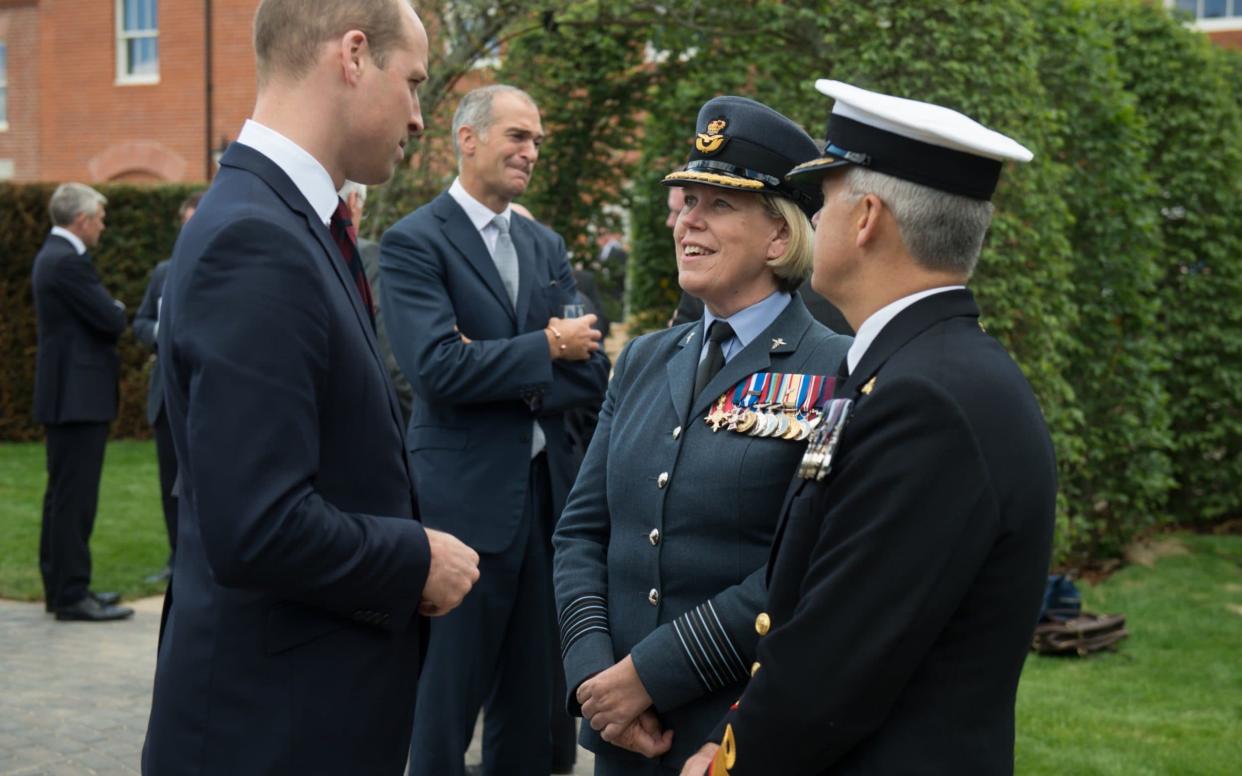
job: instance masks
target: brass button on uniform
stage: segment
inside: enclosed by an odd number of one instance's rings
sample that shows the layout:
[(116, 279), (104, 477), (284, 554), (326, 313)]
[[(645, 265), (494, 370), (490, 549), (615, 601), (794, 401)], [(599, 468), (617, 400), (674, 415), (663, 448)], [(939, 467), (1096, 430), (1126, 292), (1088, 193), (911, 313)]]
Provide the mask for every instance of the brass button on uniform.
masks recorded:
[(765, 612), (760, 612), (756, 618), (755, 623), (755, 629), (759, 636), (764, 636), (769, 632), (771, 625), (771, 621), (769, 615)]
[(668, 472), (663, 472), (659, 474), (657, 480), (657, 484), (658, 488), (664, 488), (667, 484), (669, 480), (669, 476)]
[(760, 662), (756, 661), (752, 664), (751, 673), (752, 677), (756, 675), (761, 666)]
[(653, 528), (649, 534), (648, 538), (651, 545), (655, 546), (659, 545), (661, 538), (661, 534), (658, 528)]
[(680, 426), (675, 427), (672, 432), (672, 436), (674, 440), (678, 439), (682, 431), (682, 427)]
[(658, 590), (653, 587), (649, 592), (648, 596), (648, 600), (651, 605), (654, 606), (658, 605), (660, 598), (660, 594)]

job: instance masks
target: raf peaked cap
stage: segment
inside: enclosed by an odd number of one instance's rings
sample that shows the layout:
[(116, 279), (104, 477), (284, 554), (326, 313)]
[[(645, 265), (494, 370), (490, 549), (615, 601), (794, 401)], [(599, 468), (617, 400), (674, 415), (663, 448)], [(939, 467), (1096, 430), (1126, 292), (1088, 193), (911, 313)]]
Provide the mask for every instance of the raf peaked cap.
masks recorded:
[(695, 183), (724, 188), (778, 195), (793, 200), (810, 218), (819, 208), (823, 199), (816, 180), (792, 181), (785, 178), (791, 167), (819, 156), (818, 146), (803, 129), (782, 114), (759, 102), (739, 96), (720, 96), (705, 103), (699, 112), (690, 155), (685, 167), (666, 176), (662, 182), (671, 186), (682, 186)]
[(1004, 160), (1030, 162), (1034, 154), (1013, 139), (984, 126), (957, 111), (929, 103), (880, 94), (837, 81), (817, 79), (815, 89), (835, 100), (828, 124), (823, 152), (813, 159), (794, 166), (787, 174), (789, 180), (818, 181), (827, 170), (853, 164), (942, 191), (988, 201), (996, 188)]

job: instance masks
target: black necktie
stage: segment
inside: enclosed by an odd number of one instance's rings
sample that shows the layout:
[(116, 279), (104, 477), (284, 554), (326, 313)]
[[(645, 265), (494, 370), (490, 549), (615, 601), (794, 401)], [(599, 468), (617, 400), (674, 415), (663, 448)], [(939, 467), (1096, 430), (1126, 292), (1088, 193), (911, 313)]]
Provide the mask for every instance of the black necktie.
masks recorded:
[(696, 375), (694, 394), (697, 397), (711, 380), (722, 368), (725, 362), (722, 343), (734, 337), (734, 331), (728, 323), (717, 319), (711, 325), (708, 332), (708, 344), (705, 358), (700, 361)]

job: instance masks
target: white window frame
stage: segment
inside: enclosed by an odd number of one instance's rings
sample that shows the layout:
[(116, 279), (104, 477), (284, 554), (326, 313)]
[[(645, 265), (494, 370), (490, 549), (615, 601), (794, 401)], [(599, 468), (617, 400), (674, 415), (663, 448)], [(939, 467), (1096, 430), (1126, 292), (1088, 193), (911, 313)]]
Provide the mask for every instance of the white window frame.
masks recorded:
[[(121, 85), (139, 85), (156, 84), (160, 82), (158, 49), (159, 33), (158, 25), (150, 29), (128, 31), (124, 29), (125, 0), (115, 0), (115, 12), (116, 84)], [(128, 74), (128, 42), (137, 39), (154, 39), (157, 43), (156, 72), (152, 74)], [(158, 15), (158, 0), (152, 0), (156, 5), (156, 10)]]
[(7, 40), (0, 40), (0, 75), (0, 107), (3, 110), (0, 113), (0, 131), (6, 131), (10, 128), (7, 115), (8, 107), (7, 51)]
[[(1204, 5), (1204, 0), (1196, 0), (1196, 8), (1194, 17), (1188, 24), (1191, 28), (1204, 32), (1242, 30), (1242, 0), (1227, 0), (1226, 16), (1206, 18), (1201, 16)], [(1177, 0), (1166, 0), (1165, 4), (1171, 11), (1179, 8)]]

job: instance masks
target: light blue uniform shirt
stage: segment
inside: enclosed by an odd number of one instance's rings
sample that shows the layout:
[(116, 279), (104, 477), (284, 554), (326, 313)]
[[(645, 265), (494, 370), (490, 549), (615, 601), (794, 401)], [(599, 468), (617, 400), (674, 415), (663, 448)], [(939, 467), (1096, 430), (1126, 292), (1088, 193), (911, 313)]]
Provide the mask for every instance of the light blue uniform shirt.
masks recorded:
[(734, 337), (722, 343), (722, 350), (726, 363), (769, 327), (790, 303), (792, 297), (788, 292), (776, 291), (758, 302), (726, 318), (716, 318), (705, 305), (704, 312), (703, 343), (701, 347), (700, 361), (705, 357), (708, 343), (707, 334), (714, 320), (723, 320), (733, 328)]

